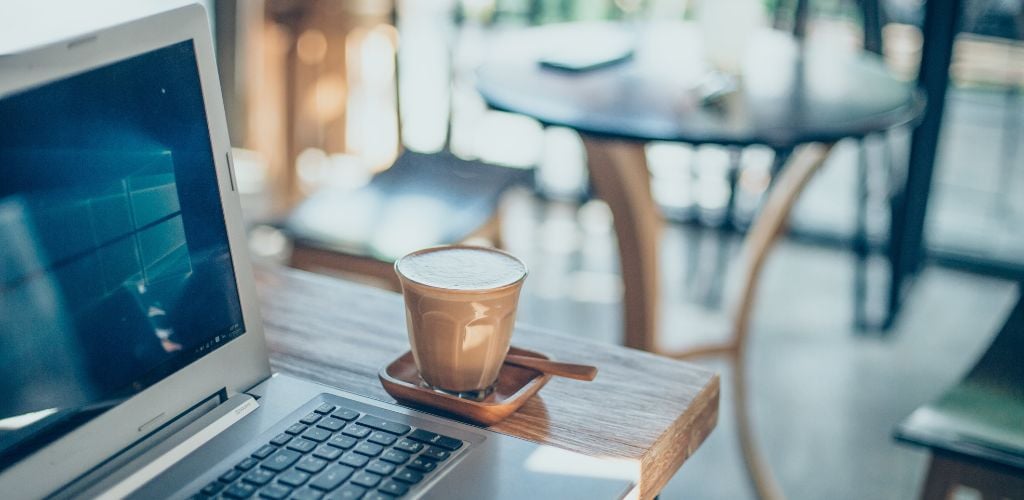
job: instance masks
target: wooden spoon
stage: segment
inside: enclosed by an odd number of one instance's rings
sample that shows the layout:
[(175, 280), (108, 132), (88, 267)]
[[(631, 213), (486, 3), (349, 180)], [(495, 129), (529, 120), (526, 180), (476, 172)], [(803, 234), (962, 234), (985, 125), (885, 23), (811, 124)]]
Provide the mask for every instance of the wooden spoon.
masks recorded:
[(597, 376), (597, 368), (593, 366), (580, 364), (569, 363), (550, 360), (527, 356), (508, 354), (505, 359), (505, 363), (533, 369), (541, 372), (547, 374), (585, 381), (591, 381)]

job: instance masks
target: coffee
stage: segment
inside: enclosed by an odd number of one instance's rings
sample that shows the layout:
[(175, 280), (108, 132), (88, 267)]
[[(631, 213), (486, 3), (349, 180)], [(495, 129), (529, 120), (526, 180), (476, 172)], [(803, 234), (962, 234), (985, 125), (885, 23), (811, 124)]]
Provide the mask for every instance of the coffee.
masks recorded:
[(459, 393), (483, 392), (494, 384), (509, 348), (521, 286), (527, 273), (526, 266), (518, 259), (504, 252), (483, 247), (451, 246), (426, 249), (412, 253), (398, 260), (395, 267), (401, 282), (405, 300), (408, 331), (413, 354), (422, 379), (433, 388)]

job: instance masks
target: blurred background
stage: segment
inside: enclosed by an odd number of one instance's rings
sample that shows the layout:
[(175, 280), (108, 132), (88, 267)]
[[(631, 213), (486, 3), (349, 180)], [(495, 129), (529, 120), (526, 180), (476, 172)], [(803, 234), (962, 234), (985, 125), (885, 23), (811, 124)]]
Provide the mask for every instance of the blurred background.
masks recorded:
[[(440, 0), (378, 1), (220, 0), (209, 3), (239, 185), (254, 255), (264, 262), (292, 263), (296, 240), (329, 240), (317, 250), (360, 255), (353, 261), (324, 260), (301, 266), (390, 287), (387, 279), (366, 270), (365, 260), (385, 261), (421, 244), (442, 241), (443, 223), (452, 223), (436, 205), (483, 195), (423, 188), (410, 196), (403, 183), (416, 185), (419, 173), (398, 172), (409, 154), (449, 158), (502, 169), (484, 218), (502, 223), (489, 225), (488, 239), (525, 260), (532, 270), (521, 302), (520, 321), (603, 342), (622, 343), (623, 285), (611, 210), (591, 186), (584, 144), (577, 131), (488, 106), (478, 89), (478, 67), (495, 59), (495, 41), (530, 27), (569, 22), (615, 22), (637, 37), (671, 21), (695, 26), (698, 38), (656, 45), (663, 58), (720, 62), (726, 47), (748, 40), (753, 31), (777, 30), (839, 54), (876, 53), (891, 79), (915, 87), (925, 46), (927, 3), (940, 4), (932, 22), (952, 14), (941, 9), (961, 2), (808, 0)], [(894, 443), (891, 430), (902, 418), (958, 380), (991, 341), (1016, 297), (1015, 284), (1024, 274), (1024, 151), (1024, 98), (1024, 4), (1019, 0), (964, 0), (955, 27), (941, 116), (935, 131), (933, 172), (923, 183), (924, 199), (905, 195), (916, 124), (928, 122), (927, 114), (868, 138), (840, 140), (794, 209), (789, 230), (763, 271), (747, 356), (752, 423), (782, 490), (793, 498), (908, 498), (916, 495), (924, 476), (928, 453)], [(651, 192), (665, 225), (660, 236), (657, 328), (663, 346), (682, 348), (725, 335), (739, 284), (742, 238), (770, 188), (779, 151), (765, 145), (689, 144), (654, 140), (645, 145)], [(752, 498), (731, 417), (732, 399), (723, 393), (720, 426), (662, 494), (662, 498)], [(919, 264), (892, 264), (892, 241), (908, 231), (891, 216), (901, 199), (922, 212)], [(912, 288), (897, 286), (898, 306), (890, 311), (892, 279), (913, 281)], [(866, 262), (865, 286), (857, 286), (858, 247)], [(867, 320), (856, 317), (855, 294), (864, 294)], [(729, 379), (728, 363), (705, 361)], [(851, 98), (871, 98), (848, 88)]]

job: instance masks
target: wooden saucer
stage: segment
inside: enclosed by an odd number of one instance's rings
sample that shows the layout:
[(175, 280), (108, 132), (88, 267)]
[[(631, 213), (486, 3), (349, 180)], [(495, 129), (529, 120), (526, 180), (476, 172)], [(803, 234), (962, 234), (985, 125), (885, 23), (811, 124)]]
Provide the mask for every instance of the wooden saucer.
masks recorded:
[[(407, 352), (380, 370), (378, 375), (384, 389), (398, 401), (416, 406), (433, 408), (481, 425), (488, 426), (498, 423), (513, 413), (546, 384), (551, 376), (532, 369), (506, 364), (502, 366), (494, 391), (482, 400), (471, 400), (439, 392), (423, 386), (411, 350)], [(545, 359), (550, 359), (541, 353), (514, 347), (510, 347), (509, 353)]]

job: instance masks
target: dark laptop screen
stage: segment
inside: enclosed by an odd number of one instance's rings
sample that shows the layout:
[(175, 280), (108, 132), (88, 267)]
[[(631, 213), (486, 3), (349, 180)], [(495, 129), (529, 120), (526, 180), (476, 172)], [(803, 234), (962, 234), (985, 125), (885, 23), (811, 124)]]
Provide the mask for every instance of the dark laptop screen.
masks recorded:
[(0, 96), (0, 468), (156, 382), (244, 332), (193, 46), (190, 40), (18, 93)]

